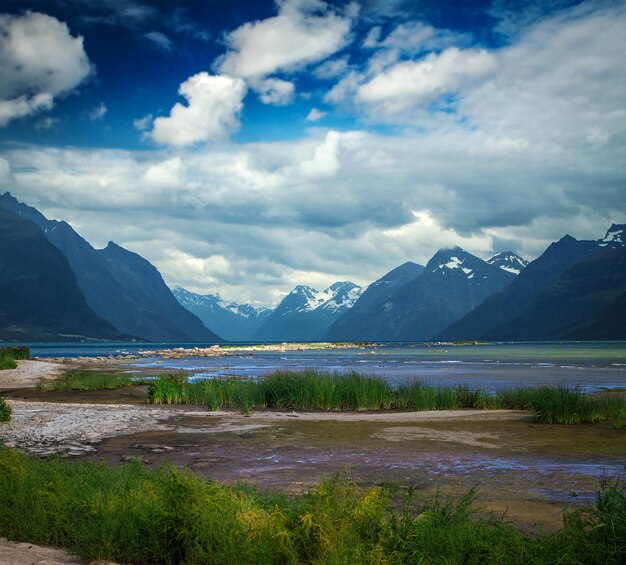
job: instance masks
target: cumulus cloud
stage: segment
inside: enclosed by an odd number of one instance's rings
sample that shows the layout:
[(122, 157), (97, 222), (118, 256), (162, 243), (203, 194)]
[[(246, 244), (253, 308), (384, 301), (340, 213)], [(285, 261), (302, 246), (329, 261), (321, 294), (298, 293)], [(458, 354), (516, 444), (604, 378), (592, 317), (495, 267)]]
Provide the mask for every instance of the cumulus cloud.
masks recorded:
[(230, 133), (238, 129), (239, 125), (238, 118), (247, 89), (246, 84), (242, 79), (219, 75), (210, 75), (204, 71), (191, 77), (180, 85), (179, 94), (187, 100), (187, 106), (177, 102), (172, 109), (169, 116), (156, 118), (153, 123), (153, 128), (149, 135), (156, 143), (178, 147), (182, 147), (204, 141), (227, 138)]
[(379, 25), (370, 30), (363, 44), (364, 47), (378, 49), (382, 48), (395, 49), (408, 53), (418, 53), (424, 51), (434, 51), (453, 46), (466, 46), (470, 44), (472, 39), (472, 34), (456, 32), (446, 29), (436, 28), (421, 21), (410, 21), (397, 26), (381, 41), (382, 30)]
[(476, 83), (489, 77), (497, 68), (497, 58), (485, 50), (462, 50), (452, 47), (439, 54), (431, 53), (423, 59), (416, 61), (403, 61), (392, 66), (357, 88), (356, 95), (357, 101), (375, 105), (387, 114), (401, 112), (413, 106), (427, 104), (446, 94)]
[(0, 126), (4, 126), (13, 119), (28, 116), (53, 107), (55, 98), (70, 92), (85, 80), (91, 73), (91, 65), (83, 47), (83, 37), (73, 37), (66, 24), (53, 17), (34, 12), (30, 12), (20, 16), (0, 15), (0, 74), (3, 78), (0, 82)]
[(244, 78), (252, 78), (270, 75), (278, 71), (294, 69), (325, 58), (343, 47), (347, 42), (351, 25), (350, 18), (341, 16), (332, 11), (327, 3), (320, 0), (283, 0), (279, 5), (278, 15), (267, 19), (245, 24), (228, 34), (226, 40), (229, 50), (219, 64), (220, 72)]
[(285, 80), (270, 78), (258, 82), (253, 85), (259, 94), (261, 101), (266, 104), (277, 105), (287, 105), (293, 100), (295, 87), (293, 83)]

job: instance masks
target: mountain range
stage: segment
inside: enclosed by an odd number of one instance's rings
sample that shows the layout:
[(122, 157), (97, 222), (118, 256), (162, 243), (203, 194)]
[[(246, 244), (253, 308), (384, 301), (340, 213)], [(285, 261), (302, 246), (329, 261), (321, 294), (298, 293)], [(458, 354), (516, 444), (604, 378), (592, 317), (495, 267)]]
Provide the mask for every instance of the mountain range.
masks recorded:
[[(332, 327), (326, 335), (327, 339), (342, 340), (356, 339), (367, 341), (421, 341), (431, 339), (434, 335), (471, 310), (489, 296), (508, 285), (515, 278), (514, 274), (494, 264), (489, 263), (456, 246), (455, 248), (439, 250), (421, 271), (403, 284), (393, 286), (378, 300), (359, 310), (359, 317), (349, 324), (344, 320)], [(389, 279), (393, 272), (382, 278)]]
[(568, 235), (551, 245), (532, 263), (508, 250), (484, 260), (458, 247), (439, 250), (424, 266), (408, 261), (364, 288), (348, 281), (338, 281), (322, 291), (299, 284), (273, 309), (226, 301), (216, 294), (197, 294), (180, 287), (169, 288), (156, 268), (142, 257), (110, 241), (104, 249), (95, 249), (65, 221), (49, 220), (38, 211), (17, 201), (9, 192), (0, 196), (0, 340), (121, 339), (217, 343), (224, 338), (234, 341), (368, 341), (499, 340), (626, 339), (626, 253), (623, 224), (613, 224), (601, 240), (578, 240)]
[(612, 224), (604, 238), (597, 240), (577, 240), (569, 235), (550, 245), (542, 255), (528, 265), (510, 285), (486, 299), (482, 304), (438, 334), (436, 338), (450, 340), (471, 339), (512, 340), (567, 339), (607, 339), (607, 334), (618, 340), (618, 335), (623, 335), (626, 322), (624, 318), (615, 332), (605, 332), (599, 327), (593, 330), (599, 315), (611, 315), (601, 313), (626, 290), (620, 257), (624, 249), (624, 233), (626, 225)]

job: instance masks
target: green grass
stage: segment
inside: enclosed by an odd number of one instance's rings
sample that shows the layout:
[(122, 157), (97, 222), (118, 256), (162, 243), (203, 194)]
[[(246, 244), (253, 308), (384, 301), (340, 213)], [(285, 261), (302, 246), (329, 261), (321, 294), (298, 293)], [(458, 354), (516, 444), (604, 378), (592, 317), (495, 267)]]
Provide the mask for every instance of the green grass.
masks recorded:
[(0, 370), (8, 370), (17, 368), (17, 364), (15, 360), (11, 357), (5, 357), (7, 356), (3, 357), (0, 357)]
[(0, 422), (7, 422), (11, 420), (12, 410), (11, 406), (8, 405), (4, 397), (0, 396)]
[(38, 389), (48, 391), (77, 391), (114, 389), (145, 384), (152, 381), (149, 379), (138, 379), (134, 376), (129, 374), (123, 374), (103, 373), (90, 371), (74, 370), (70, 370), (60, 377), (55, 379), (47, 380), (42, 380), (38, 385)]
[(0, 347), (0, 357), (9, 357), (16, 360), (27, 360), (31, 358), (31, 354), (29, 348), (25, 346), (7, 346), (3, 347)]
[(273, 492), (261, 493), (251, 486), (220, 484), (168, 467), (148, 471), (138, 461), (113, 469), (102, 465), (71, 462), (62, 459), (40, 460), (24, 456), (6, 448), (0, 448), (0, 535), (13, 540), (64, 547), (88, 559), (133, 563), (237, 563), (241, 564), (352, 563), (504, 564), (575, 563), (611, 565), (625, 562), (626, 556), (626, 505), (623, 483), (604, 483), (594, 506), (567, 513), (561, 532), (528, 537), (501, 519), (476, 511), (474, 490), (458, 500), (437, 496), (429, 500), (420, 500), (411, 492), (403, 496), (384, 486), (363, 490), (345, 476), (323, 481), (304, 495), (295, 497)]
[(412, 411), (462, 409), (513, 409), (531, 411), (538, 422), (553, 424), (580, 424), (611, 420), (616, 428), (626, 428), (626, 396), (619, 394), (588, 395), (575, 388), (560, 386), (545, 386), (500, 390), (494, 394), (464, 386), (436, 386), (417, 381), (393, 387), (384, 379), (352, 373), (346, 374), (324, 372), (310, 369), (298, 372), (280, 370), (256, 380), (236, 377), (189, 382), (183, 377), (172, 375), (162, 376), (151, 383), (148, 400), (157, 404), (189, 404), (206, 405), (211, 411), (223, 407), (237, 409), (246, 414), (253, 408), (263, 408), (306, 410), (407, 410)]
[(7, 346), (5, 347), (0, 347), (0, 370), (8, 370), (17, 368), (16, 360), (30, 359), (30, 348), (23, 346)]

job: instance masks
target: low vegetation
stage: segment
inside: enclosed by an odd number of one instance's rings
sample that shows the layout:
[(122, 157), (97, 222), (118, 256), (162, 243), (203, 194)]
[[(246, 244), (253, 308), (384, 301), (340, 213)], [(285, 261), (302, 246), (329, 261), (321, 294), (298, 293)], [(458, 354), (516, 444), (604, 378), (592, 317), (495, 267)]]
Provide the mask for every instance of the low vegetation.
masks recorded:
[(53, 379), (40, 381), (38, 385), (38, 390), (53, 391), (68, 391), (109, 390), (149, 383), (150, 378), (138, 378), (130, 374), (105, 373), (92, 371), (76, 370), (71, 370), (66, 372), (63, 376)]
[(232, 378), (189, 381), (182, 376), (164, 375), (150, 383), (149, 401), (156, 404), (191, 404), (206, 405), (211, 411), (223, 407), (236, 408), (246, 415), (251, 409), (266, 408), (305, 410), (406, 410), (411, 411), (461, 409), (514, 409), (531, 411), (539, 422), (555, 424), (579, 424), (611, 420), (616, 428), (626, 428), (626, 397), (621, 394), (588, 395), (578, 389), (562, 386), (545, 386), (498, 390), (495, 394), (463, 386), (454, 387), (430, 385), (417, 380), (394, 388), (384, 379), (352, 373), (346, 375), (309, 370), (299, 372), (277, 371), (261, 379)]
[(363, 490), (344, 475), (322, 482), (308, 493), (297, 497), (272, 492), (260, 493), (250, 486), (220, 484), (166, 466), (152, 472), (136, 462), (114, 469), (102, 465), (70, 462), (58, 458), (45, 461), (27, 457), (7, 448), (0, 448), (0, 492), (4, 493), (0, 511), (0, 535), (15, 540), (64, 547), (88, 559), (132, 563), (494, 563), (518, 564), (551, 563), (622, 564), (626, 558), (626, 501), (623, 483), (604, 482), (593, 507), (568, 512), (561, 532), (524, 537), (512, 524), (474, 509), (474, 490), (458, 500), (439, 497), (421, 502), (411, 491), (401, 496), (391, 488), (379, 487)]
[(17, 366), (16, 360), (30, 359), (30, 348), (23, 346), (8, 346), (4, 347), (0, 347), (0, 370), (15, 369)]
[(7, 422), (11, 420), (12, 410), (11, 406), (6, 403), (5, 397), (0, 396), (0, 422)]

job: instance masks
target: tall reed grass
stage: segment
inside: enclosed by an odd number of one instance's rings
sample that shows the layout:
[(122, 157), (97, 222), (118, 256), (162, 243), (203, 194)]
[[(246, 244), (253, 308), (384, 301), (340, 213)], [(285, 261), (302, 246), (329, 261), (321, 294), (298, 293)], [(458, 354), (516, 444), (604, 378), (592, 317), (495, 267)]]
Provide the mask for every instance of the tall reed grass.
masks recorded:
[(280, 370), (259, 379), (235, 378), (189, 381), (180, 376), (165, 375), (151, 383), (148, 398), (150, 402), (158, 404), (192, 404), (205, 405), (212, 411), (222, 407), (237, 409), (246, 414), (253, 408), (308, 410), (408, 410), (413, 411), (459, 409), (511, 409), (532, 411), (538, 422), (556, 424), (577, 424), (611, 420), (616, 428), (623, 428), (626, 424), (626, 396), (619, 394), (590, 396), (577, 389), (563, 386), (546, 386), (498, 390), (494, 395), (482, 389), (474, 389), (464, 386), (436, 386), (417, 381), (394, 387), (382, 378), (366, 376), (356, 373), (342, 374), (311, 370), (297, 372)]
[(294, 497), (277, 492), (262, 494), (251, 486), (219, 484), (170, 467), (147, 471), (138, 461), (116, 468), (52, 458), (46, 461), (23, 456), (8, 448), (0, 448), (0, 535), (13, 540), (64, 547), (87, 559), (141, 564), (220, 563), (254, 564), (341, 563), (391, 563), (502, 564), (577, 563), (610, 565), (623, 564), (626, 557), (626, 505), (623, 483), (604, 483), (594, 506), (567, 513), (562, 531), (525, 537), (513, 526), (494, 516), (482, 514), (475, 509), (473, 490), (457, 501), (439, 496), (419, 501), (411, 491), (403, 497), (382, 486), (363, 490), (344, 475), (322, 482), (303, 495)]

